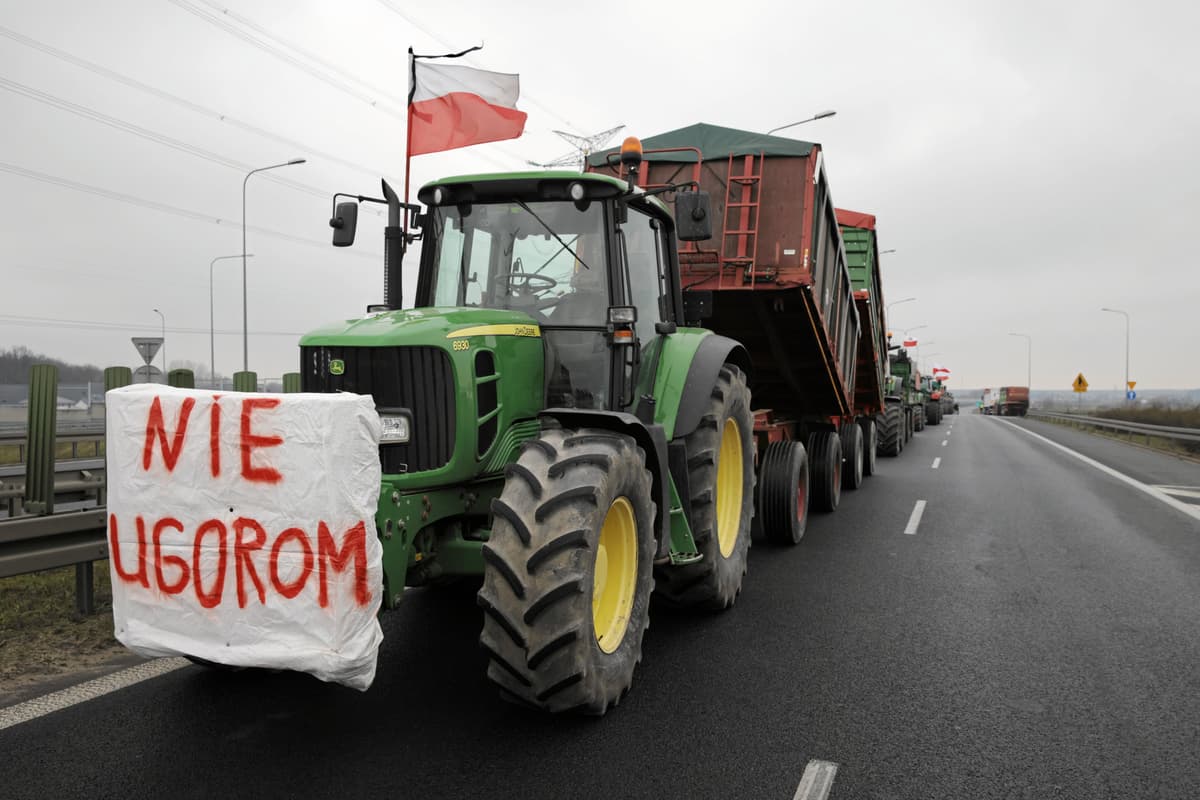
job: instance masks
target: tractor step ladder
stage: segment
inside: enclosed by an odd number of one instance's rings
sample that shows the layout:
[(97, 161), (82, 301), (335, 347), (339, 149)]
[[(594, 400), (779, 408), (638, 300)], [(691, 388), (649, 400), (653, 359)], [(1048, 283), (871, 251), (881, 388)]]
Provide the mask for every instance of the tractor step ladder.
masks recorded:
[[(738, 156), (730, 154), (728, 162), (721, 260), (720, 286), (725, 286), (726, 268), (732, 267), (734, 278), (732, 285), (737, 286), (748, 282), (753, 283), (756, 258), (761, 199), (763, 154)], [(735, 173), (735, 159), (741, 169), (741, 173)]]

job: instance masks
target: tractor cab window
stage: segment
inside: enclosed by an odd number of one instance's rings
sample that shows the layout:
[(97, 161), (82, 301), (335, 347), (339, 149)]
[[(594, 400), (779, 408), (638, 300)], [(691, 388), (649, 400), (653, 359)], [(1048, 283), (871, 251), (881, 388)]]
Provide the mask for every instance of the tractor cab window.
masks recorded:
[(605, 326), (609, 295), (606, 277), (606, 253), (602, 204), (592, 203), (582, 212), (571, 202), (513, 202), (441, 207), (434, 210), (433, 225), (436, 269), (432, 289), (434, 305), (508, 309), (526, 312), (542, 325)]
[(621, 225), (621, 233), (627, 266), (628, 286), (628, 302), (637, 308), (636, 333), (641, 347), (646, 347), (656, 335), (655, 323), (664, 320), (663, 299), (666, 295), (665, 255), (661, 237), (661, 224), (649, 215), (631, 207), (626, 224)]
[(604, 203), (594, 202), (581, 209), (572, 202), (515, 201), (442, 207), (432, 210), (432, 241), (426, 240), (424, 247), (434, 246), (431, 300), (435, 305), (515, 310), (527, 313), (541, 328), (545, 348), (546, 406), (603, 409), (609, 405), (610, 350), (607, 339), (607, 311), (610, 301)]

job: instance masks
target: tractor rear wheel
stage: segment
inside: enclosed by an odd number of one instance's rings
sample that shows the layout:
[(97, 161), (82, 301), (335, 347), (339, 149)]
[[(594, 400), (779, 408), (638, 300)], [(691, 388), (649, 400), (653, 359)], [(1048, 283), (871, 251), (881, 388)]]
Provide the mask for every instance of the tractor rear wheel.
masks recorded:
[(810, 434), (808, 440), (808, 449), (812, 473), (812, 505), (818, 510), (832, 512), (838, 507), (843, 477), (842, 464), (841, 439), (837, 431), (827, 430), (819, 430)]
[(598, 429), (550, 429), (525, 445), (517, 461), (507, 467), (504, 489), (492, 506), (493, 524), (490, 540), (483, 546), (484, 580), (476, 599), (485, 612), (480, 644), (490, 657), (488, 675), (505, 698), (551, 712), (574, 711), (598, 715), (615, 705), (631, 686), (633, 673), (641, 658), (653, 580), (655, 506), (645, 454), (629, 436)]
[(865, 476), (875, 475), (878, 444), (876, 421), (870, 417), (863, 417), (858, 420), (863, 432), (863, 451), (864, 455), (863, 472)]
[(899, 455), (903, 447), (903, 440), (905, 435), (906, 417), (901, 406), (896, 404), (888, 404), (878, 418), (878, 446), (880, 454), (890, 457), (895, 457)]
[(841, 440), (841, 448), (844, 460), (843, 487), (848, 490), (856, 490), (862, 485), (864, 474), (863, 432), (857, 423), (853, 422), (843, 427), (840, 434)]
[(689, 475), (691, 523), (694, 540), (702, 559), (692, 564), (661, 567), (656, 574), (656, 592), (667, 603), (679, 607), (721, 610), (731, 606), (739, 593), (748, 562), (755, 481), (753, 460), (754, 446), (752, 436), (753, 420), (750, 408), (750, 392), (741, 369), (726, 363), (721, 369), (698, 428), (684, 438)]
[(768, 541), (774, 544), (793, 545), (798, 544), (805, 532), (807, 524), (810, 475), (806, 451), (801, 443), (794, 441), (783, 441), (769, 443), (761, 458), (757, 488), (756, 517)]

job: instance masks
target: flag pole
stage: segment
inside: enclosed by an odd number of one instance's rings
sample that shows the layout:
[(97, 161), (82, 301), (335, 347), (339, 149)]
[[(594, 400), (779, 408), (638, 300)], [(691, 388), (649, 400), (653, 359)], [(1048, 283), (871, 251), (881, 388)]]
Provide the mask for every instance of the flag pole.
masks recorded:
[(407, 99), (406, 110), (406, 144), (405, 167), (404, 200), (406, 205), (404, 209), (404, 229), (407, 233), (409, 218), (407, 205), (410, 201), (411, 148), (412, 132), (412, 103), (416, 87), (415, 56), (412, 47), (408, 48), (410, 72), (410, 86)]

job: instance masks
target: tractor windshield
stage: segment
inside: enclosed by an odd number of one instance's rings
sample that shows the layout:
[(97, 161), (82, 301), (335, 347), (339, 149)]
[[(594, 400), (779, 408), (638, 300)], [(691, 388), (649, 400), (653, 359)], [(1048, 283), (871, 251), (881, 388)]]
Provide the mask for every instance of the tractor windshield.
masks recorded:
[(431, 299), (435, 306), (463, 306), (524, 311), (548, 326), (605, 326), (609, 295), (606, 274), (605, 226), (602, 203), (591, 203), (582, 211), (573, 202), (517, 202), (438, 207), (432, 210), (432, 244), (435, 248)]

